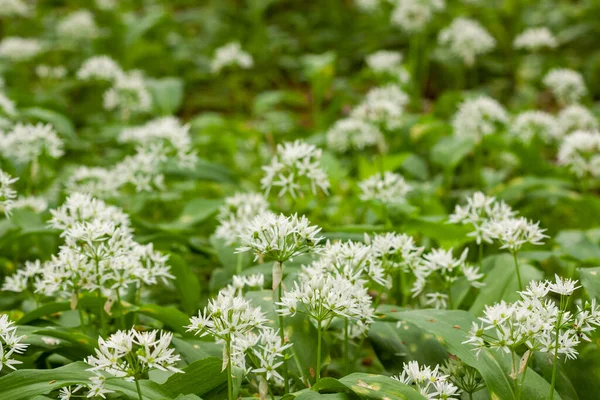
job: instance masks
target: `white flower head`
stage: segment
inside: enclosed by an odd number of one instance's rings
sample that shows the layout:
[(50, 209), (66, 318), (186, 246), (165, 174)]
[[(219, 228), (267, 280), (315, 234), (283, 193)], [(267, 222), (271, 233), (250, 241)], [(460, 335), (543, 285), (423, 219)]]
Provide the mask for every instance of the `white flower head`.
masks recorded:
[(136, 71), (119, 74), (114, 84), (104, 95), (103, 104), (105, 109), (110, 111), (115, 110), (119, 110), (124, 118), (128, 118), (132, 114), (148, 112), (152, 105), (152, 98), (149, 92), (142, 74)]
[(560, 145), (557, 158), (559, 164), (568, 167), (571, 172), (579, 177), (583, 177), (590, 176), (595, 178), (600, 177), (600, 132), (596, 131), (575, 131), (564, 138)]
[(12, 177), (7, 173), (0, 169), (0, 209), (4, 212), (7, 217), (10, 216), (10, 213), (14, 204), (14, 200), (17, 196), (17, 192), (14, 190), (13, 185), (18, 179)]
[(470, 137), (474, 139), (476, 143), (480, 142), (484, 136), (491, 135), (501, 130), (508, 121), (508, 114), (502, 105), (492, 98), (484, 96), (478, 98), (467, 100), (460, 104), (459, 109), (453, 118), (452, 124), (455, 135), (463, 137)]
[(590, 110), (583, 106), (578, 104), (573, 104), (562, 109), (557, 116), (557, 129), (563, 137), (578, 130), (597, 130), (599, 126), (597, 118), (594, 115)]
[(461, 58), (467, 66), (471, 66), (476, 62), (476, 57), (487, 53), (493, 50), (496, 46), (496, 41), (483, 27), (478, 21), (460, 17), (453, 20), (449, 26), (441, 31), (438, 37), (438, 41), (441, 46), (447, 48), (455, 56)]
[(530, 143), (534, 137), (540, 137), (545, 143), (550, 143), (556, 140), (561, 134), (557, 126), (556, 118), (550, 114), (542, 111), (526, 111), (517, 115), (513, 120), (510, 126), (509, 133), (517, 139), (525, 143)]
[(237, 42), (232, 42), (221, 47), (216, 50), (211, 65), (211, 69), (213, 73), (218, 73), (226, 67), (236, 66), (243, 69), (248, 69), (252, 67), (254, 63), (253, 58), (250, 54), (241, 49), (241, 45)]
[(87, 10), (79, 10), (71, 13), (64, 17), (57, 25), (57, 33), (60, 38), (71, 41), (84, 40), (94, 39), (99, 33), (99, 29), (95, 22), (93, 14)]
[(555, 68), (548, 72), (545, 76), (543, 80), (544, 85), (549, 89), (557, 100), (562, 104), (571, 104), (578, 103), (581, 98), (587, 94), (587, 89), (582, 75), (578, 72), (570, 69), (562, 68)]
[(513, 43), (514, 48), (518, 49), (522, 49), (530, 51), (537, 51), (546, 48), (555, 49), (558, 45), (558, 41), (551, 31), (546, 27), (540, 27), (538, 28), (528, 28), (516, 37)]
[(29, 5), (25, 1), (21, 0), (0, 0), (0, 17), (25, 17), (29, 15), (31, 11)]
[(500, 249), (507, 249), (512, 252), (518, 252), (523, 245), (527, 243), (535, 245), (542, 245), (544, 239), (548, 237), (544, 234), (545, 230), (539, 227), (539, 222), (535, 223), (523, 217), (518, 218), (512, 217), (491, 222), (482, 228), (487, 236), (492, 239), (498, 241), (501, 245)]
[(378, 201), (385, 204), (401, 203), (406, 201), (406, 195), (412, 190), (412, 186), (406, 182), (404, 178), (401, 175), (388, 171), (383, 174), (379, 173), (364, 180), (359, 183), (359, 187), (361, 191), (360, 199), (364, 201)]
[(81, 66), (77, 72), (76, 75), (78, 79), (83, 81), (94, 80), (102, 80), (112, 82), (116, 81), (118, 77), (124, 74), (124, 73), (119, 64), (115, 60), (108, 56), (104, 55), (94, 56), (87, 59)]
[(377, 127), (363, 120), (352, 118), (345, 118), (336, 122), (333, 127), (328, 130), (327, 135), (327, 144), (329, 148), (337, 152), (344, 153), (351, 150), (361, 151), (368, 147), (376, 147), (381, 150), (384, 146), (384, 139), (382, 134)]
[(10, 320), (6, 314), (0, 316), (0, 370), (5, 367), (15, 370), (14, 364), (15, 365), (23, 363), (13, 358), (15, 354), (23, 354), (29, 345), (27, 344), (20, 343), (24, 337), (22, 336), (18, 336), (16, 332), (17, 328), (14, 324), (14, 322)]
[(19, 62), (28, 61), (32, 59), (42, 52), (43, 48), (42, 44), (37, 39), (33, 39), (18, 37), (5, 37), (0, 44), (0, 57), (8, 59), (14, 62)]
[(41, 157), (46, 156), (50, 158), (60, 158), (64, 153), (62, 140), (57, 134), (52, 125), (39, 123), (35, 125), (18, 123), (8, 134), (0, 134), (0, 151), (4, 157), (15, 160), (19, 163), (26, 164), (35, 161)]
[(364, 100), (356, 107), (351, 111), (351, 118), (360, 119), (370, 122), (379, 126), (384, 126), (390, 129), (396, 126), (404, 113), (404, 109), (409, 99), (408, 95), (400, 89), (399, 85), (393, 84), (388, 85), (372, 89), (368, 92)]
[(409, 33), (417, 33), (422, 31), (430, 22), (435, 12), (443, 10), (445, 8), (445, 4), (444, 0), (398, 0), (396, 6), (391, 15), (391, 22), (399, 27), (403, 30)]
[(365, 61), (368, 67), (373, 71), (379, 73), (392, 73), (396, 71), (400, 68), (403, 57), (400, 52), (385, 50), (381, 50), (367, 56)]
[(263, 195), (259, 193), (238, 193), (225, 199), (225, 204), (219, 208), (218, 217), (219, 225), (215, 233), (216, 237), (225, 241), (226, 245), (231, 245), (239, 240), (239, 236), (243, 233), (250, 223), (255, 217), (268, 211), (269, 205), (267, 201)]

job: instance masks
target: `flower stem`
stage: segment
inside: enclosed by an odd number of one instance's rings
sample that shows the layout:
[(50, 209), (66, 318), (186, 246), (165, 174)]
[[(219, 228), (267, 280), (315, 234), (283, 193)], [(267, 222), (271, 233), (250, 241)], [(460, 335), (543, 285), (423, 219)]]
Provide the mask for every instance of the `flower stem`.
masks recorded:
[(551, 383), (549, 398), (549, 400), (553, 400), (554, 394), (554, 390), (556, 382), (556, 377), (559, 359), (558, 360), (559, 337), (563, 314), (567, 308), (568, 300), (566, 304), (564, 301), (565, 296), (561, 295), (560, 304), (560, 308), (555, 329), (555, 347), (553, 357), (554, 355), (553, 363)]
[(121, 326), (121, 329), (125, 330), (126, 329), (125, 325), (125, 321), (123, 311), (123, 305), (121, 299), (120, 292), (119, 294), (119, 289), (117, 289), (116, 292), (117, 299), (119, 304), (119, 322)]
[(140, 385), (138, 379), (135, 379), (136, 387), (139, 400), (143, 400), (143, 398)]
[(242, 260), (243, 254), (241, 253), (237, 253), (236, 272), (237, 275), (241, 275), (242, 271)]
[(517, 277), (519, 291), (523, 291), (521, 278), (519, 265), (517, 255), (517, 251), (513, 252), (512, 253), (515, 265)]
[(317, 353), (316, 374), (316, 383), (318, 383), (320, 379), (321, 363), (321, 355), (322, 337), (322, 333), (321, 326), (322, 322), (319, 318), (318, 322), (317, 333), (318, 344), (317, 342)]
[(227, 349), (227, 355), (228, 359), (227, 366), (227, 372), (228, 392), (228, 400), (233, 400), (233, 381), (232, 376), (231, 355), (231, 340), (226, 341)]
[(349, 367), (348, 362), (349, 364), (349, 323), (348, 318), (345, 318), (344, 321), (344, 369), (345, 373), (347, 371)]
[[(285, 394), (289, 393), (289, 378), (288, 371), (287, 358), (284, 350), (284, 355), (282, 367), (283, 376), (284, 380), (284, 384)], [(282, 315), (278, 313), (279, 332), (282, 344), (285, 344), (285, 334), (284, 319)], [(282, 295), (282, 283), (280, 282), (278, 286), (278, 291), (277, 301), (281, 301)], [(280, 267), (283, 268), (283, 265)]]

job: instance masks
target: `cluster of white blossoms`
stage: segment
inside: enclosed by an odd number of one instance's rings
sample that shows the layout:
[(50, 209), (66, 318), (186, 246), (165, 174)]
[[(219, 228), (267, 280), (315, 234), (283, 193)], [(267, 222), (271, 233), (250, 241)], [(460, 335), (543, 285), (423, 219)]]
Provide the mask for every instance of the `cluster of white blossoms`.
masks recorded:
[(221, 47), (216, 50), (211, 63), (211, 71), (214, 73), (218, 73), (225, 68), (228, 67), (236, 66), (243, 69), (248, 69), (252, 67), (254, 63), (253, 57), (248, 53), (243, 50), (238, 42), (232, 42)]
[(438, 41), (441, 46), (446, 48), (455, 56), (461, 58), (467, 66), (473, 66), (476, 60), (476, 57), (492, 51), (496, 45), (496, 41), (483, 27), (479, 22), (469, 19), (463, 17), (454, 19), (450, 25), (441, 31), (438, 37)]
[(514, 48), (518, 49), (522, 49), (530, 51), (537, 51), (546, 48), (552, 49), (558, 47), (558, 41), (551, 31), (546, 27), (539, 27), (537, 28), (528, 28), (516, 37), (513, 43)]
[(43, 47), (37, 39), (33, 39), (18, 37), (5, 37), (0, 44), (0, 57), (8, 59), (14, 62), (20, 62), (27, 61), (32, 59), (42, 52)]
[(529, 145), (535, 136), (536, 137), (541, 139), (546, 143), (551, 143), (555, 141), (560, 137), (561, 133), (558, 128), (556, 118), (551, 114), (541, 111), (533, 110), (535, 111), (525, 111), (517, 115), (513, 120), (510, 126), (509, 133), (518, 140)]
[(475, 192), (472, 196), (466, 198), (467, 204), (463, 206), (457, 204), (454, 211), (449, 217), (449, 222), (457, 224), (467, 224), (473, 226), (473, 232), (469, 233), (468, 236), (474, 237), (478, 245), (484, 242), (492, 243), (492, 238), (488, 236), (488, 231), (487, 227), (494, 222), (512, 218), (517, 213), (503, 201), (497, 201), (495, 197), (486, 196), (483, 192)]
[(270, 164), (262, 167), (266, 175), (261, 180), (261, 185), (262, 189), (266, 190), (267, 196), (272, 187), (279, 188), (278, 196), (281, 197), (288, 193), (294, 198), (298, 196), (303, 197), (306, 190), (308, 187), (316, 196), (318, 188), (327, 194), (330, 186), (326, 173), (321, 167), (321, 162), (322, 150), (311, 144), (298, 140), (277, 145), (277, 151)]
[(562, 68), (556, 68), (549, 71), (543, 78), (543, 83), (552, 93), (560, 104), (569, 104), (578, 103), (581, 98), (587, 94), (587, 89), (582, 75), (578, 72), (570, 69)]
[(448, 376), (441, 373), (438, 365), (433, 369), (427, 365), (420, 366), (417, 361), (411, 361), (403, 365), (403, 370), (401, 375), (391, 377), (407, 385), (412, 386), (423, 396), (429, 400), (456, 399), (460, 399), (460, 392), (458, 388), (451, 383)]
[(152, 104), (152, 98), (145, 81), (143, 74), (139, 71), (135, 70), (118, 75), (112, 87), (107, 90), (104, 94), (103, 101), (104, 108), (109, 111), (115, 110), (119, 111), (123, 119), (127, 119), (133, 114), (148, 112), (151, 108)]
[(95, 22), (93, 14), (87, 10), (79, 10), (71, 13), (64, 17), (57, 25), (57, 34), (61, 39), (70, 41), (77, 40), (88, 40), (97, 37), (99, 33), (99, 29)]
[(396, 84), (389, 84), (385, 86), (371, 89), (366, 95), (362, 102), (351, 111), (351, 117), (367, 121), (374, 124), (391, 129), (397, 125), (399, 120), (404, 113), (404, 109), (409, 100), (408, 95), (404, 92)]
[(354, 0), (355, 5), (362, 11), (367, 12), (372, 12), (378, 8), (380, 4), (380, 0)]
[(549, 237), (544, 234), (545, 230), (539, 227), (539, 222), (535, 223), (523, 217), (511, 217), (492, 221), (483, 228), (483, 236), (499, 242), (501, 249), (507, 249), (513, 254), (519, 251), (522, 246), (527, 243), (535, 245), (542, 245), (545, 238)]
[(560, 165), (567, 166), (572, 173), (579, 177), (589, 177), (596, 178), (600, 177), (600, 132), (596, 131), (576, 131), (564, 137), (560, 145), (557, 158)]
[(4, 366), (14, 370), (16, 369), (14, 365), (23, 363), (12, 358), (14, 354), (23, 354), (29, 344), (20, 343), (24, 337), (22, 336), (18, 336), (16, 332), (17, 328), (14, 324), (14, 322), (10, 320), (6, 314), (0, 316), (0, 372)]
[(227, 245), (231, 245), (238, 241), (240, 236), (255, 217), (268, 211), (269, 205), (267, 201), (263, 195), (259, 193), (237, 193), (232, 196), (225, 198), (225, 204), (219, 208), (217, 219), (219, 223), (214, 236), (224, 241)]
[(563, 137), (578, 130), (595, 130), (599, 128), (599, 124), (597, 119), (589, 109), (579, 104), (573, 104), (562, 109), (558, 114), (556, 118), (557, 120), (557, 129)]
[(59, 80), (64, 78), (67, 74), (67, 69), (63, 66), (52, 66), (44, 64), (41, 64), (37, 66), (35, 71), (37, 76), (41, 79), (55, 80)]
[(406, 182), (404, 178), (400, 175), (386, 170), (384, 174), (378, 173), (358, 183), (361, 193), (359, 198), (364, 201), (376, 201), (385, 204), (389, 204), (402, 203), (406, 201), (406, 195), (412, 190), (412, 186)]
[(77, 72), (76, 75), (78, 79), (83, 81), (94, 80), (98, 80), (111, 82), (115, 82), (119, 76), (123, 75), (124, 73), (120, 65), (111, 57), (104, 55), (89, 57), (81, 66)]
[(242, 295), (245, 288), (260, 290), (264, 289), (265, 278), (263, 274), (254, 274), (250, 275), (234, 275), (232, 278), (232, 283), (225, 287), (222, 291), (231, 293), (232, 294)]
[(473, 99), (466, 100), (460, 104), (459, 108), (452, 121), (453, 130), (455, 135), (462, 137), (467, 137), (471, 138), (477, 143), (481, 142), (482, 137), (496, 133), (508, 123), (509, 117), (507, 112), (502, 105), (492, 98), (485, 96), (481, 96)]
[(27, 3), (21, 0), (0, 0), (0, 17), (18, 17), (16, 16), (25, 17), (30, 13), (30, 9)]
[(114, 10), (117, 6), (117, 0), (95, 0), (95, 4), (98, 9), (104, 11), (110, 11)]
[(459, 304), (452, 304), (452, 300), (450, 296), (451, 287), (459, 278), (464, 277), (471, 286), (477, 288), (485, 286), (481, 281), (484, 276), (479, 267), (471, 266), (466, 263), (466, 259), (469, 249), (465, 249), (459, 258), (453, 258), (453, 248), (447, 250), (441, 249), (433, 249), (429, 252), (423, 255), (421, 262), (416, 264), (414, 272), (416, 278), (411, 289), (413, 297), (424, 296), (424, 304), (438, 309), (453, 308)]
[(17, 270), (15, 274), (5, 277), (5, 280), (2, 286), (2, 291), (10, 291), (19, 293), (29, 291), (34, 292), (36, 282), (38, 281), (43, 270), (42, 264), (39, 260), (33, 261), (35, 262), (26, 261), (23, 268)]
[(445, 4), (444, 0), (395, 0), (394, 2), (396, 5), (391, 16), (391, 22), (405, 31), (409, 33), (414, 33), (421, 32), (430, 22), (435, 12), (441, 11), (445, 8)]
[(45, 198), (37, 196), (20, 196), (12, 203), (12, 209), (28, 209), (37, 213), (40, 213), (44, 211), (48, 208), (48, 202)]
[(336, 122), (327, 132), (327, 144), (330, 149), (340, 153), (343, 153), (354, 150), (361, 151), (369, 147), (376, 147), (379, 152), (383, 151), (385, 147), (384, 137), (379, 129), (374, 125), (361, 119), (351, 118), (344, 118)]
[(11, 210), (14, 204), (14, 200), (17, 196), (17, 192), (14, 190), (13, 185), (18, 179), (12, 177), (7, 173), (0, 169), (0, 208), (4, 213), (6, 217), (10, 216)]
[(413, 271), (420, 262), (421, 255), (423, 254), (424, 248), (416, 245), (414, 238), (405, 234), (401, 234), (393, 232), (389, 232), (384, 234), (376, 234), (371, 238), (366, 236), (366, 242), (370, 245), (373, 258), (380, 264), (383, 270), (389, 273), (399, 270), (406, 272)]
[(403, 58), (402, 54), (400, 52), (385, 50), (381, 50), (367, 56), (365, 60), (368, 68), (377, 73), (392, 73), (396, 72), (400, 69)]
[(71, 298), (75, 304), (80, 293), (99, 291), (107, 298), (116, 299), (130, 285), (140, 286), (157, 284), (159, 280), (166, 282), (174, 277), (169, 272), (170, 268), (166, 264), (168, 257), (154, 250), (152, 244), (142, 245), (134, 241), (127, 215), (116, 207), (107, 205), (103, 202), (88, 195), (75, 193), (70, 195), (61, 207), (51, 211), (53, 218), (48, 222), (52, 228), (62, 230), (61, 237), (65, 237), (65, 243), (49, 261), (45, 262), (39, 277), (35, 282), (35, 291), (44, 295)]
[(14, 160), (18, 163), (25, 164), (36, 161), (43, 156), (56, 159), (61, 157), (64, 153), (62, 140), (57, 134), (52, 125), (39, 123), (35, 125), (18, 123), (11, 131), (5, 134), (0, 131), (0, 152), (5, 158)]
[[(508, 353), (513, 352), (521, 346), (525, 346), (532, 351), (563, 355), (568, 359), (577, 359), (577, 347), (582, 340), (591, 341), (589, 336), (600, 324), (600, 308), (596, 304), (595, 299), (582, 305), (577, 306), (577, 312), (573, 313), (568, 310), (568, 299), (577, 288), (577, 281), (562, 278), (556, 275), (555, 282), (547, 281), (542, 282), (532, 281), (525, 291), (520, 292), (521, 299), (514, 303), (507, 303), (503, 301), (492, 306), (486, 306), (483, 317), (479, 317), (480, 323), (474, 323), (468, 334), (468, 339), (464, 342), (473, 345), (478, 354), (485, 348), (500, 350)], [(560, 295), (560, 302), (557, 306), (555, 301), (547, 297), (550, 292)]]

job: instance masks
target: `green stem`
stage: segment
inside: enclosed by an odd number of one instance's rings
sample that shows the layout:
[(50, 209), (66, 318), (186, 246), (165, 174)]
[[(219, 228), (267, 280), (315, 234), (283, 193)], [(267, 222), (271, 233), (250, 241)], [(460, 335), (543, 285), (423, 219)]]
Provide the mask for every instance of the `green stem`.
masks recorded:
[(473, 399), (472, 394), (473, 393), (469, 392), (468, 393), (469, 400), (472, 400)]
[(565, 296), (561, 295), (560, 304), (560, 310), (559, 312), (555, 330), (555, 344), (553, 365), (552, 372), (551, 385), (550, 389), (549, 400), (553, 400), (554, 394), (554, 390), (556, 382), (556, 377), (558, 366), (559, 359), (558, 358), (559, 334), (562, 321), (563, 314), (567, 307), (568, 301), (564, 303), (564, 297)]
[(118, 287), (116, 291), (117, 298), (119, 305), (119, 322), (121, 326), (121, 329), (125, 330), (126, 329), (124, 316), (123, 311), (123, 305), (121, 299), (121, 298)]
[[(287, 357), (284, 351), (284, 357), (282, 367), (283, 376), (284, 380), (284, 384), (285, 394), (289, 393), (289, 377), (288, 372)], [(282, 315), (278, 313), (279, 332), (282, 344), (285, 344), (285, 334), (284, 319)], [(278, 286), (278, 291), (277, 302), (281, 301), (282, 295), (282, 283), (280, 282)], [(283, 265), (281, 267), (283, 270)]]
[(84, 325), (85, 327), (84, 315), (83, 310), (79, 307), (78, 306), (78, 310), (80, 322), (80, 328), (82, 332), (83, 334), (84, 332)]
[(348, 371), (349, 365), (349, 323), (348, 318), (345, 318), (344, 321), (344, 372)]
[(531, 352), (528, 356), (525, 367), (522, 374), (517, 393), (517, 400), (519, 400), (521, 399), (522, 391), (524, 384), (529, 362), (532, 356)]
[(518, 261), (517, 252), (515, 251), (512, 252), (513, 256), (517, 277), (519, 291), (521, 291), (523, 290), (521, 277), (520, 272), (519, 264)]
[(480, 271), (483, 271), (482, 265), (483, 253), (483, 240), (479, 245), (478, 253), (479, 265)]
[(137, 392), (139, 400), (143, 400), (143, 398), (140, 385), (138, 379), (135, 379), (136, 387)]
[(318, 340), (317, 347), (317, 354), (316, 373), (316, 383), (318, 383), (320, 379), (321, 363), (321, 355), (322, 337), (322, 333), (321, 326), (322, 322), (319, 318), (318, 323), (318, 325), (317, 330), (318, 328), (317, 336)]
[(237, 253), (236, 272), (237, 275), (241, 275), (242, 271), (242, 260), (243, 254), (241, 253)]
[(454, 303), (452, 293), (452, 289), (451, 285), (450, 285), (447, 290), (448, 296), (448, 301), (449, 309), (452, 310), (454, 309)]
[(233, 400), (233, 381), (232, 376), (231, 355), (231, 341), (230, 339), (226, 341), (227, 351), (227, 355), (228, 359), (227, 368), (227, 372), (228, 392), (228, 400)]

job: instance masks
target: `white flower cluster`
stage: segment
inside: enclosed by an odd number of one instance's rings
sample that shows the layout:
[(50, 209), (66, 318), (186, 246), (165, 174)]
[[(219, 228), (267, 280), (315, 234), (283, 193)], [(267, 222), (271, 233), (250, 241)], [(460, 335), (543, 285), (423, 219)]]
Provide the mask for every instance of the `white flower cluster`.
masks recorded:
[(130, 285), (156, 285), (159, 280), (166, 282), (174, 277), (169, 273), (170, 268), (166, 264), (168, 257), (154, 250), (152, 244), (142, 245), (134, 241), (128, 217), (120, 210), (88, 195), (75, 193), (69, 196), (63, 206), (51, 212), (53, 216), (49, 223), (51, 227), (62, 231), (61, 236), (65, 238), (65, 245), (61, 246), (58, 254), (44, 264), (40, 279), (36, 281), (36, 292), (49, 296), (69, 297), (75, 302), (80, 293), (99, 291), (108, 298), (115, 298)]
[(354, 0), (356, 7), (365, 12), (372, 12), (378, 8), (380, 4), (380, 0)]
[(5, 366), (11, 369), (15, 370), (14, 364), (15, 365), (23, 363), (12, 358), (14, 354), (23, 354), (29, 344), (20, 343), (24, 336), (18, 336), (16, 332), (17, 328), (14, 324), (15, 323), (7, 318), (9, 317), (5, 314), (0, 316), (0, 370)]
[(385, 271), (392, 272), (400, 269), (406, 272), (415, 270), (416, 265), (420, 263), (420, 258), (425, 248), (416, 245), (413, 237), (403, 234), (388, 232), (389, 233), (373, 235), (373, 238), (366, 237), (366, 242), (370, 244), (373, 256), (381, 265)]
[(117, 0), (95, 0), (95, 4), (97, 8), (103, 11), (110, 11), (114, 10), (117, 6)]
[(384, 174), (378, 173), (358, 183), (361, 191), (359, 198), (364, 201), (377, 201), (386, 204), (402, 203), (406, 201), (406, 195), (412, 190), (412, 186), (406, 182), (404, 178), (400, 175), (386, 170)]
[(546, 27), (541, 27), (537, 28), (528, 28), (516, 37), (513, 43), (514, 48), (519, 49), (524, 49), (530, 51), (537, 51), (544, 48), (548, 48), (552, 49), (558, 47), (558, 41), (551, 31)]
[(77, 78), (83, 81), (94, 80), (102, 80), (110, 82), (115, 82), (120, 75), (121, 77), (124, 73), (119, 64), (115, 60), (108, 56), (104, 55), (94, 56), (87, 59), (80, 67), (76, 74)]
[(277, 215), (271, 212), (267, 212), (256, 216), (249, 224), (240, 236), (241, 245), (235, 252), (253, 251), (256, 260), (261, 259), (266, 261), (271, 260), (283, 263), (298, 256), (309, 252), (318, 247), (322, 237), (318, 236), (321, 228), (310, 224), (309, 220), (304, 216), (299, 217), (295, 214), (291, 216), (286, 216), (282, 214)]
[(421, 262), (417, 264), (414, 273), (416, 279), (411, 290), (413, 297), (421, 296), (426, 290), (424, 304), (439, 309), (445, 309), (450, 305), (452, 309), (458, 305), (451, 303), (450, 293), (452, 284), (461, 277), (465, 278), (472, 287), (479, 288), (485, 285), (480, 281), (484, 276), (478, 267), (467, 265), (466, 260), (468, 249), (465, 249), (458, 259), (453, 258), (453, 249), (433, 249), (428, 253), (424, 254)]
[(0, 44), (0, 57), (6, 58), (14, 62), (21, 62), (30, 60), (42, 52), (43, 48), (40, 42), (36, 39), (31, 39), (19, 37), (5, 37)]
[(12, 209), (28, 209), (33, 211), (37, 213), (40, 213), (44, 211), (48, 208), (48, 202), (45, 198), (37, 196), (20, 196), (12, 203)]
[(148, 112), (151, 108), (152, 104), (152, 97), (146, 85), (145, 80), (141, 72), (137, 71), (132, 71), (118, 75), (113, 86), (105, 92), (103, 100), (104, 108), (109, 111), (119, 110), (123, 119), (127, 119), (133, 114)]
[(27, 291), (34, 291), (36, 282), (38, 281), (43, 270), (41, 262), (37, 260), (33, 262), (26, 261), (23, 268), (17, 270), (16, 273), (11, 276), (7, 276), (2, 286), (2, 291), (10, 291), (19, 293)]
[(35, 125), (18, 123), (7, 135), (0, 132), (0, 152), (6, 159), (12, 159), (21, 164), (27, 164), (35, 161), (44, 156), (56, 159), (61, 157), (64, 153), (62, 140), (57, 134), (52, 125), (39, 123)]
[(365, 61), (368, 67), (373, 71), (377, 73), (393, 73), (398, 71), (401, 66), (403, 58), (402, 54), (400, 52), (384, 50), (380, 50), (367, 56)]
[(1, 208), (7, 217), (8, 217), (14, 204), (14, 200), (17, 196), (17, 192), (12, 187), (13, 183), (17, 181), (19, 178), (14, 178), (2, 170), (0, 168), (0, 210)]
[[(467, 339), (464, 343), (468, 343), (474, 346), (478, 354), (485, 348), (500, 350), (509, 353), (522, 346), (526, 346), (529, 350), (548, 353), (565, 355), (568, 360), (577, 358), (577, 347), (582, 340), (590, 341), (589, 335), (600, 323), (600, 309), (596, 304), (595, 298), (591, 303), (586, 302), (583, 306), (578, 306), (575, 314), (567, 310), (567, 298), (578, 288), (576, 281), (561, 278), (557, 275), (555, 281), (531, 282), (525, 291), (520, 292), (521, 300), (514, 303), (507, 303), (503, 301), (492, 306), (486, 306), (483, 317), (479, 318), (479, 324), (474, 322)], [(552, 300), (546, 297), (551, 292), (561, 295), (561, 301), (559, 306)]]
[(372, 89), (367, 93), (365, 99), (351, 111), (351, 117), (358, 119), (364, 120), (382, 127), (387, 127), (389, 130), (396, 126), (404, 112), (404, 109), (409, 100), (408, 95), (401, 90), (396, 84), (389, 84), (385, 86)]
[(475, 192), (472, 196), (466, 198), (467, 204), (464, 206), (456, 205), (454, 212), (449, 217), (449, 222), (456, 224), (468, 224), (472, 226), (474, 230), (468, 236), (474, 237), (477, 244), (481, 244), (483, 241), (491, 243), (492, 239), (488, 235), (488, 226), (495, 221), (499, 221), (512, 218), (516, 213), (503, 201), (497, 201), (495, 197), (490, 197), (481, 192)]
[(526, 144), (530, 144), (534, 137), (538, 137), (547, 143), (553, 143), (561, 134), (558, 128), (556, 118), (550, 114), (542, 111), (534, 111), (525, 111), (519, 114), (514, 118), (510, 127), (509, 132), (512, 136)]
[(579, 177), (589, 177), (596, 178), (600, 177), (600, 132), (596, 131), (575, 131), (564, 138), (560, 146), (557, 158), (560, 165), (567, 166), (573, 174)]
[(93, 14), (87, 10), (79, 10), (71, 13), (64, 17), (57, 25), (57, 35), (61, 38), (69, 41), (76, 40), (74, 41), (92, 39), (98, 36), (99, 29), (95, 22)]
[(562, 68), (555, 68), (548, 72), (543, 79), (543, 83), (552, 93), (557, 100), (562, 104), (569, 104), (578, 103), (581, 98), (587, 94), (587, 89), (582, 75), (578, 72), (570, 69)]
[(216, 50), (211, 63), (211, 69), (213, 73), (218, 73), (226, 67), (235, 66), (244, 69), (248, 69), (252, 67), (254, 63), (252, 56), (243, 50), (238, 42), (232, 42), (221, 47)]
[(368, 147), (377, 147), (380, 153), (385, 146), (383, 135), (378, 128), (374, 125), (362, 120), (354, 118), (346, 118), (337, 121), (332, 128), (327, 131), (327, 144), (330, 149), (340, 153), (344, 153), (353, 150), (361, 151)]
[(278, 195), (280, 197), (288, 193), (295, 198), (297, 195), (304, 196), (304, 191), (309, 187), (313, 194), (316, 194), (318, 189), (327, 194), (330, 184), (326, 174), (320, 164), (321, 162), (322, 150), (313, 145), (304, 142), (299, 140), (277, 145), (277, 151), (270, 164), (262, 167), (265, 172), (265, 176), (261, 180), (261, 186), (268, 194), (273, 186), (280, 188)]
[(445, 4), (444, 0), (397, 0), (395, 9), (392, 11), (391, 20), (392, 24), (396, 25), (408, 33), (414, 33), (421, 32), (430, 22), (435, 12), (441, 11), (445, 8)]
[(219, 224), (214, 236), (224, 241), (227, 245), (231, 245), (238, 241), (241, 235), (255, 217), (268, 211), (269, 205), (267, 201), (263, 195), (258, 193), (238, 193), (225, 199), (225, 204), (219, 208), (218, 217)]
[(519, 251), (522, 246), (527, 243), (535, 245), (542, 245), (545, 238), (549, 237), (544, 234), (545, 230), (539, 227), (539, 222), (535, 223), (523, 217), (512, 217), (495, 220), (483, 226), (483, 237), (498, 241), (501, 245), (500, 249), (507, 249), (513, 254)]
[(414, 386), (417, 391), (428, 400), (455, 399), (460, 399), (460, 394), (459, 389), (450, 381), (448, 376), (441, 373), (438, 365), (433, 369), (427, 365), (420, 366), (417, 361), (411, 361), (404, 364), (402, 373), (398, 376), (391, 377), (409, 386)]
[(232, 278), (232, 283), (221, 290), (233, 294), (242, 295), (245, 288), (261, 290), (264, 288), (265, 279), (263, 274), (255, 274), (251, 275), (234, 275)]
[(449, 26), (441, 31), (438, 37), (438, 41), (441, 46), (447, 48), (455, 56), (461, 58), (467, 66), (471, 66), (476, 62), (476, 57), (491, 51), (496, 47), (496, 41), (483, 27), (478, 21), (460, 17), (453, 20)]
[(23, 17), (28, 15), (30, 11), (29, 7), (24, 1), (20, 0), (0, 0), (0, 17), (14, 17), (18, 16)]
[(573, 104), (562, 109), (557, 116), (557, 129), (563, 137), (578, 130), (595, 130), (599, 128), (598, 120), (590, 110), (583, 106), (578, 104)]
[(54, 80), (59, 80), (64, 78), (67, 74), (67, 69), (63, 66), (52, 66), (44, 64), (41, 64), (36, 67), (36, 74), (39, 78), (43, 79)]
[(509, 119), (508, 114), (502, 105), (492, 98), (485, 96), (481, 96), (474, 99), (467, 100), (461, 103), (457, 112), (454, 116), (452, 122), (453, 130), (455, 135), (463, 137), (469, 137), (474, 139), (476, 143), (480, 142), (484, 136), (490, 135), (495, 133), (506, 125)]

